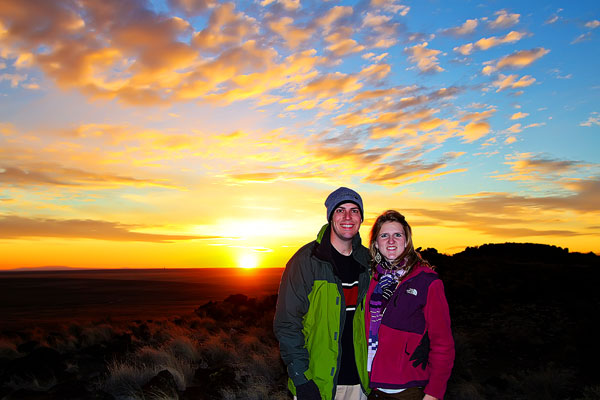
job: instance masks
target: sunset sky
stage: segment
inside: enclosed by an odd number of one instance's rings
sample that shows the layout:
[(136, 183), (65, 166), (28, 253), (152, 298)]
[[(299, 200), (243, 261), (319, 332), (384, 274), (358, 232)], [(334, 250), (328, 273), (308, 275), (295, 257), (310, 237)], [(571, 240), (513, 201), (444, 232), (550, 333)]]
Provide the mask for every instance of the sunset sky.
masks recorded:
[(282, 266), (298, 247), (314, 238), (326, 219), (323, 201), (339, 185), (354, 188), (363, 196), (366, 217), (360, 232), (365, 244), (375, 216), (389, 208), (401, 210), (413, 227), (415, 246), (452, 254), (484, 243), (529, 242), (551, 244), (575, 251), (600, 253), (600, 3), (596, 1), (337, 1), (259, 0), (232, 3), (209, 0), (126, 1), (116, 0), (0, 0), (0, 269), (47, 266), (96, 268)]

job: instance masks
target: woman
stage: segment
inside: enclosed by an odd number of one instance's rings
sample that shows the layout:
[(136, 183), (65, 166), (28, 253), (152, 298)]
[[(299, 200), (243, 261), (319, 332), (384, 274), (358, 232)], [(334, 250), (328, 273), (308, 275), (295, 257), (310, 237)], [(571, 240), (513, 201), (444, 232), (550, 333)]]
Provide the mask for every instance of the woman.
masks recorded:
[(371, 231), (369, 250), (373, 259), (372, 278), (367, 295), (365, 320), (369, 346), (368, 370), (370, 374), (370, 385), (372, 389), (369, 399), (404, 399), (427, 400), (442, 399), (450, 376), (455, 354), (448, 307), (442, 282), (427, 261), (423, 260), (413, 247), (411, 228), (402, 214), (393, 210), (388, 210), (378, 217)]

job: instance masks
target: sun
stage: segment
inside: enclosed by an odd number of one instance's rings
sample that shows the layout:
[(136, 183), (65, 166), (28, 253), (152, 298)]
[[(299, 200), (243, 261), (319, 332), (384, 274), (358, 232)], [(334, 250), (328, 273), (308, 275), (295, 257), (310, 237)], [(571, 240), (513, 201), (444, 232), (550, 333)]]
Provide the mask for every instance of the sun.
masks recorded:
[(252, 254), (248, 253), (240, 256), (238, 260), (238, 266), (239, 268), (250, 269), (256, 268), (258, 265), (258, 258), (256, 254)]

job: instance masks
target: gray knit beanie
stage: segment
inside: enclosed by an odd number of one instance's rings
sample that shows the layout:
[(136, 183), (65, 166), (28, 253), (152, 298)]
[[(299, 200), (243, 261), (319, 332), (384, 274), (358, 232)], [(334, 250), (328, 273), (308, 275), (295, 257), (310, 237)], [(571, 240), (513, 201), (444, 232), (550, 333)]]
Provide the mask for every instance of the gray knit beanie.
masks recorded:
[(340, 187), (334, 191), (329, 195), (325, 201), (325, 205), (327, 209), (327, 220), (330, 221), (334, 210), (341, 204), (349, 202), (356, 204), (359, 208), (361, 215), (361, 220), (364, 220), (364, 214), (362, 198), (358, 193), (353, 190), (346, 187)]

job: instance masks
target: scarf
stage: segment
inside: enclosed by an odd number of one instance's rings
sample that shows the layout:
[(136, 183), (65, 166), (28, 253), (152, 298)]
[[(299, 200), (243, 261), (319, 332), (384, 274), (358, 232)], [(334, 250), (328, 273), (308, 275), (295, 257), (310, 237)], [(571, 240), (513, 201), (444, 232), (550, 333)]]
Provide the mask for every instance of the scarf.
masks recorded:
[(394, 269), (389, 262), (382, 260), (376, 267), (376, 272), (379, 279), (377, 284), (374, 289), (369, 302), (370, 312), (370, 321), (368, 345), (368, 355), (367, 370), (371, 371), (372, 364), (378, 345), (378, 332), (385, 309), (401, 278), (406, 274), (406, 270), (402, 268), (404, 263), (399, 264), (400, 269)]

